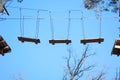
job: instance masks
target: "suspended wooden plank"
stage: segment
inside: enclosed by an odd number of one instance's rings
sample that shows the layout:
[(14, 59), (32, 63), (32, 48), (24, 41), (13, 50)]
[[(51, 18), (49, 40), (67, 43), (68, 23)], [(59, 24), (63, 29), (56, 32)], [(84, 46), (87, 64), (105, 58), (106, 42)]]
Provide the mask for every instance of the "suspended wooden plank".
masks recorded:
[(18, 37), (18, 40), (22, 42), (34, 42), (36, 44), (40, 43), (40, 40), (35, 38), (30, 38), (22, 37)]
[(104, 38), (93, 38), (91, 39), (85, 39), (81, 40), (81, 43), (86, 44), (87, 43), (91, 43), (96, 42), (100, 43), (104, 41)]
[(49, 40), (49, 44), (50, 43), (54, 45), (56, 43), (66, 43), (67, 45), (72, 42), (70, 41), (72, 40), (66, 40), (68, 39), (64, 40), (55, 40), (51, 39), (53, 40)]
[(2, 37), (1, 35), (0, 38), (0, 53), (3, 57), (5, 53), (11, 52), (11, 49)]
[(111, 55), (112, 54), (119, 56), (120, 54), (120, 39), (116, 39), (116, 40), (113, 47)]

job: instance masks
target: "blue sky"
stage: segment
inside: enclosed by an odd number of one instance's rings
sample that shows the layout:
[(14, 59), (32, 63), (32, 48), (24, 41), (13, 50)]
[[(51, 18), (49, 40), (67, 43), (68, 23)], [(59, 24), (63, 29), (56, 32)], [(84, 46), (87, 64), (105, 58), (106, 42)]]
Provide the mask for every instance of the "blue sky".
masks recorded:
[[(67, 35), (68, 21), (68, 11), (71, 10), (82, 10), (85, 18), (84, 19), (85, 37), (88, 38), (94, 38), (99, 37), (99, 20), (95, 17), (95, 12), (91, 11), (87, 11), (87, 10), (83, 8), (83, 3), (79, 0), (38, 0), (34, 0), (29, 1), (25, 0), (21, 3), (16, 3), (18, 2), (14, 0), (7, 8), (10, 14), (10, 16), (5, 15), (0, 15), (0, 17), (7, 18), (7, 20), (0, 21), (1, 26), (0, 33), (9, 45), (11, 47), (12, 51), (11, 53), (5, 54), (5, 56), (0, 56), (0, 66), (1, 64), (0, 73), (0, 80), (14, 80), (19, 77), (19, 74), (23, 76), (25, 80), (62, 80), (62, 79), (66, 65), (66, 61), (63, 57), (67, 57), (69, 53), (68, 53), (67, 49), (70, 47), (72, 49), (73, 55), (74, 57), (79, 58), (80, 58), (82, 53), (87, 45), (80, 44), (80, 40), (83, 39), (82, 27), (80, 19), (82, 15), (80, 11), (72, 11), (71, 13), (71, 17), (76, 18), (71, 20), (70, 29), (70, 33), (69, 37), (72, 41), (71, 45), (62, 44), (50, 45), (48, 41), (53, 38), (52, 37), (50, 24), (49, 15), (49, 13), (47, 12), (50, 11), (52, 12), (53, 23), (54, 31), (54, 38), (57, 39), (66, 39)], [(96, 64), (95, 68), (89, 72), (85, 74), (85, 76), (89, 74), (94, 77), (93, 71), (95, 71), (99, 73), (99, 71), (104, 70), (106, 73), (106, 80), (112, 80), (115, 76), (115, 72), (117, 67), (118, 69), (120, 64), (119, 61), (119, 57), (115, 56), (116, 55), (111, 56), (111, 53), (114, 42), (118, 37), (119, 32), (118, 29), (120, 22), (119, 24), (118, 19), (113, 16), (118, 16), (113, 13), (107, 12), (103, 12), (102, 15), (102, 31), (101, 35), (105, 40), (101, 44), (95, 43), (89, 44), (90, 48), (90, 52), (94, 52), (97, 54), (89, 58), (88, 62), (84, 63), (87, 65), (88, 64)], [(39, 38), (41, 42), (40, 44), (28, 43), (29, 42), (21, 43), (16, 37), (21, 36), (20, 29), (20, 20), (18, 19), (10, 19), (13, 18), (19, 18), (19, 7), (23, 8), (36, 9), (36, 10), (34, 10), (22, 9), (22, 16), (30, 18), (30, 17), (35, 18), (37, 15), (37, 11), (38, 9), (49, 10), (46, 11), (40, 11), (39, 17), (44, 19), (40, 20), (39, 27), (39, 33), (38, 38)], [(24, 23), (25, 30), (24, 33), (25, 38), (26, 37), (35, 37), (36, 19), (26, 20), (25, 18)], [(86, 79), (87, 78), (83, 77), (82, 80)]]

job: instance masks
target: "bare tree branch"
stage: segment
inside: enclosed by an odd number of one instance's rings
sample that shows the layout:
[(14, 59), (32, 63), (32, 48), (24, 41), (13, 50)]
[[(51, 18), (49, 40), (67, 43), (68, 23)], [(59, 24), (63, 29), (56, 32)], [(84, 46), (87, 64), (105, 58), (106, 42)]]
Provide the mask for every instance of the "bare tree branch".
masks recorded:
[(94, 80), (103, 80), (104, 78), (105, 73), (103, 71), (96, 77), (91, 79)]
[[(94, 66), (95, 65), (86, 66), (88, 67), (83, 67), (84, 64), (88, 57), (93, 55), (94, 54), (89, 54), (89, 56), (87, 52), (88, 50), (88, 45), (85, 49), (84, 53), (83, 53), (81, 58), (77, 61), (77, 59), (74, 59), (74, 64), (75, 65), (71, 66), (71, 60), (70, 60), (72, 56), (71, 57), (71, 53), (69, 49), (69, 55), (67, 59), (67, 70), (68, 70), (65, 74), (63, 80), (66, 80), (66, 78), (70, 77), (69, 78), (69, 80), (75, 80), (73, 79), (78, 80), (83, 76), (83, 74), (84, 72), (89, 70), (93, 68)], [(69, 77), (67, 77), (67, 76), (68, 76)]]
[(69, 52), (69, 56), (67, 60), (67, 65), (70, 75), (72, 75), (72, 71), (70, 66), (70, 62), (71, 54)]

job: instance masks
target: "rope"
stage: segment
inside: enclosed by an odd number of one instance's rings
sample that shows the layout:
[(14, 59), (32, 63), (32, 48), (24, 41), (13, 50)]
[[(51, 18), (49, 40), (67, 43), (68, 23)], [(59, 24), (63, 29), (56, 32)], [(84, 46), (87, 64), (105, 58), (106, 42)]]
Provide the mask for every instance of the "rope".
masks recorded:
[(119, 39), (120, 37), (120, 27), (118, 27), (119, 31)]
[(23, 32), (22, 23), (22, 13), (21, 8), (19, 8), (20, 12), (20, 28), (21, 36), (23, 36)]
[(68, 22), (68, 30), (67, 39), (69, 39), (70, 31), (71, 19), (71, 15), (70, 17), (71, 11), (69, 11), (69, 15)]
[(49, 10), (39, 9), (29, 8), (21, 7), (9, 6), (9, 8), (13, 8), (18, 9), (20, 8), (26, 10), (32, 10), (39, 11), (37, 10), (42, 11), (47, 11)]
[(24, 36), (24, 21), (25, 17), (23, 15), (23, 19), (22, 28), (22, 36)]
[(51, 11), (49, 11), (50, 23), (51, 29), (52, 39), (54, 39), (54, 31), (53, 24), (53, 20), (51, 16)]
[(40, 22), (39, 15), (39, 9), (37, 12), (38, 14), (37, 14), (36, 27), (36, 31), (35, 38), (38, 38), (39, 30), (39, 20)]
[(83, 13), (81, 10), (82, 15), (81, 19), (82, 31), (83, 35), (83, 39), (85, 39), (85, 34), (84, 25), (84, 21), (83, 16), (84, 18)]
[(119, 1), (119, 14), (118, 12), (119, 16), (119, 23), (120, 21), (120, 0)]
[(5, 6), (8, 7), (9, 7), (13, 1), (14, 0), (8, 0), (6, 1), (11, 1)]
[(98, 15), (99, 19), (99, 38), (101, 38), (102, 25), (101, 26), (102, 20), (102, 15), (100, 10)]
[(100, 17), (99, 16), (100, 20), (99, 26), (100, 24), (99, 29), (99, 38), (101, 38), (101, 23), (102, 19), (101, 18), (101, 14)]

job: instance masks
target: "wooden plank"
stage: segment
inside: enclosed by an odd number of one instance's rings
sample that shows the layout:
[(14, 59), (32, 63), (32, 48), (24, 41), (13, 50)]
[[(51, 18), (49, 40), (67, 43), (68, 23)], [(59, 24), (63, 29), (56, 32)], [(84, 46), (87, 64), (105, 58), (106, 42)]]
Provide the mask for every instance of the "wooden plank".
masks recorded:
[(81, 43), (86, 44), (87, 43), (91, 43), (96, 42), (100, 43), (104, 41), (104, 38), (92, 38), (90, 39), (85, 39), (81, 40)]
[(1, 35), (0, 38), (0, 53), (3, 57), (5, 53), (11, 52), (11, 49), (6, 42), (2, 37)]
[(119, 56), (120, 54), (120, 49), (116, 48), (113, 48), (112, 53), (113, 54)]
[(11, 48), (8, 46), (7, 46), (3, 48), (3, 53), (6, 53), (11, 51)]
[(22, 37), (18, 37), (18, 40), (22, 42), (33, 42), (37, 44), (41, 42), (40, 41), (39, 39), (31, 38)]
[(120, 39), (116, 39), (115, 44), (116, 45), (120, 45)]
[(68, 44), (71, 43), (71, 40), (66, 40), (68, 39), (64, 40), (55, 40), (51, 39), (53, 40), (49, 40), (49, 44), (50, 43), (54, 45), (56, 43), (64, 43)]
[(1, 35), (0, 37), (0, 41), (4, 40), (3, 39)]
[(111, 55), (113, 54), (119, 56), (120, 54), (120, 40), (118, 39), (116, 39), (112, 50)]

